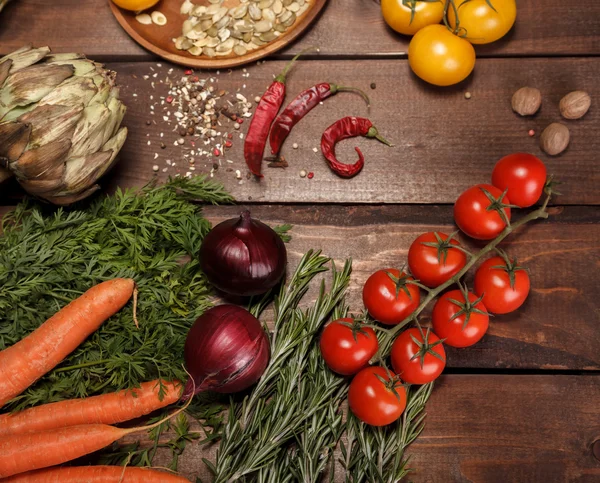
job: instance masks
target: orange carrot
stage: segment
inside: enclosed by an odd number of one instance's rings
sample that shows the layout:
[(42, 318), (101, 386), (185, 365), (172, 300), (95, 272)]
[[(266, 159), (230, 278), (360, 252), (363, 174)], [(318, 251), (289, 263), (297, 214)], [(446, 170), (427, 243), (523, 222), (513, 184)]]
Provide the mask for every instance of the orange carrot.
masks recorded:
[(106, 424), (113, 424), (123, 422), (143, 416), (177, 401), (181, 394), (181, 384), (163, 381), (163, 386), (165, 390), (162, 401), (158, 397), (160, 387), (159, 380), (142, 383), (140, 388), (123, 390), (118, 392), (81, 399), (75, 399), (43, 405), (12, 414), (0, 414), (0, 436), (20, 434), (77, 425), (97, 423)]
[(134, 287), (134, 281), (130, 279), (113, 279), (94, 286), (77, 299), (70, 303), (45, 322), (40, 327), (23, 339), (0, 353), (0, 407), (21, 393), (38, 379), (52, 369), (74, 350), (107, 319), (121, 309), (131, 297)]
[(189, 399), (186, 405), (159, 421), (148, 426), (129, 428), (120, 428), (103, 424), (94, 424), (80, 425), (23, 434), (0, 437), (0, 479), (29, 471), (55, 466), (86, 455), (101, 449), (129, 434), (148, 430), (156, 427), (185, 410), (193, 399)]
[(59, 467), (40, 470), (17, 475), (1, 481), (4, 483), (189, 483), (189, 479), (169, 473), (143, 468), (129, 467), (125, 468), (116, 466), (89, 466), (87, 467)]

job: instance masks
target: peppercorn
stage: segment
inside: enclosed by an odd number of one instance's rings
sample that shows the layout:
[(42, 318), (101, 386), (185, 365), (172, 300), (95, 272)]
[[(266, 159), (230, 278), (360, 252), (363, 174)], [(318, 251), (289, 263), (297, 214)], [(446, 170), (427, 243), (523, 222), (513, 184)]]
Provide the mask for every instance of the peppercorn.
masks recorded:
[(376, 89), (376, 82), (375, 84), (374, 82), (370, 84), (370, 88), (372, 89)]
[(187, 131), (184, 127), (180, 128), (178, 132), (181, 137), (186, 136), (187, 132)]

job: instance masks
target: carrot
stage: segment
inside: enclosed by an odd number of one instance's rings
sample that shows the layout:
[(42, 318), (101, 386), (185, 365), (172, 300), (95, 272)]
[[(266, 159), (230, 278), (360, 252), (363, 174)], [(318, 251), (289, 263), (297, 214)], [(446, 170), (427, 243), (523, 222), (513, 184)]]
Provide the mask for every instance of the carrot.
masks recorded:
[(61, 467), (51, 468), (20, 474), (1, 481), (4, 483), (189, 483), (189, 480), (183, 477), (168, 473), (150, 469), (131, 467), (126, 468), (115, 466), (90, 466), (86, 467)]
[(159, 388), (159, 380), (142, 383), (140, 388), (123, 390), (118, 392), (81, 399), (75, 399), (43, 405), (12, 414), (0, 414), (0, 436), (20, 434), (77, 425), (97, 423), (112, 424), (126, 421), (143, 416), (177, 401), (181, 394), (181, 384), (163, 381), (165, 392), (162, 401), (158, 398)]
[(129, 434), (154, 428), (187, 409), (192, 399), (190, 398), (186, 405), (159, 421), (147, 426), (128, 428), (120, 428), (103, 424), (94, 424), (80, 425), (47, 430), (38, 432), (0, 437), (0, 479), (29, 471), (55, 466), (86, 455), (101, 449)]
[(127, 303), (134, 289), (134, 280), (119, 278), (100, 283), (87, 291), (80, 297), (70, 303), (45, 322), (40, 327), (23, 339), (0, 353), (0, 407), (21, 393), (38, 379), (56, 366), (106, 320), (117, 312)]

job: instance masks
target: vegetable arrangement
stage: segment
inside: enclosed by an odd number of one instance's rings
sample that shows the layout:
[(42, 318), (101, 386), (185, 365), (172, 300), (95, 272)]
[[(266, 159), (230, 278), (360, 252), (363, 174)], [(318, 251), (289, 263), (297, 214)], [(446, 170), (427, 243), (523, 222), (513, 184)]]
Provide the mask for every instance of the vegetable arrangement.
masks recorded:
[[(547, 206), (553, 191), (551, 179), (546, 180), (546, 169), (542, 162), (533, 155), (518, 153), (501, 158), (494, 169), (492, 185), (482, 184), (471, 187), (460, 195), (454, 206), (455, 222), (466, 235), (476, 239), (493, 240), (477, 253), (471, 253), (455, 239), (456, 233), (449, 235), (437, 232), (421, 234), (411, 245), (408, 256), (409, 271), (390, 268), (376, 271), (368, 278), (363, 287), (363, 300), (368, 316), (353, 319), (343, 318), (330, 323), (323, 331), (320, 347), (323, 359), (332, 370), (340, 374), (354, 376), (349, 386), (348, 403), (353, 414), (366, 424), (377, 427), (389, 425), (400, 418), (406, 406), (406, 386), (413, 384), (427, 389), (442, 372), (446, 364), (444, 345), (456, 347), (469, 347), (481, 340), (489, 327), (490, 313), (505, 314), (517, 310), (527, 298), (530, 287), (529, 273), (497, 245), (518, 227), (533, 220), (548, 217)], [(529, 207), (539, 200), (543, 191), (547, 194), (542, 206), (511, 224), (510, 208)], [(477, 268), (473, 293), (461, 280), (469, 269), (494, 250), (498, 254), (486, 260)], [(432, 312), (432, 328), (423, 328), (418, 319), (423, 309), (439, 295)], [(375, 325), (369, 316), (387, 327)], [(456, 284), (457, 290), (444, 291)], [(393, 371), (388, 368), (388, 356)], [(509, 203), (514, 198), (518, 204)], [(421, 299), (422, 290), (427, 294)]]
[(472, 44), (485, 44), (495, 42), (507, 34), (516, 21), (516, 0), (381, 0), (382, 17), (390, 27), (401, 34), (414, 36), (409, 45), (408, 55), (410, 67), (417, 76), (429, 83), (441, 86), (453, 85), (467, 78), (474, 68), (476, 55)]

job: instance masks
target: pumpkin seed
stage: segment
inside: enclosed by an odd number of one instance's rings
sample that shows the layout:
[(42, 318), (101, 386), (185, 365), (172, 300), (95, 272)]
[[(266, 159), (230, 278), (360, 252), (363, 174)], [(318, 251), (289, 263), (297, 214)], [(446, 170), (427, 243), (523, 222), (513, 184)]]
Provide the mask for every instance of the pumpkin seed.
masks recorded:
[(233, 8), (230, 10), (230, 14), (233, 18), (237, 19), (241, 19), (242, 18), (247, 14), (248, 10), (248, 5), (242, 4), (237, 7)]
[(235, 44), (235, 40), (231, 38), (230, 38), (225, 41), (216, 47), (216, 51), (219, 52), (231, 51), (233, 48)]
[(304, 0), (296, 0), (296, 1), (299, 5), (301, 7), (305, 5), (306, 1)]
[(258, 22), (256, 22), (254, 27), (256, 32), (259, 33), (263, 33), (272, 30), (273, 26), (271, 22), (266, 20), (262, 20)]
[(274, 23), (276, 19), (276, 16), (273, 10), (267, 8), (262, 11), (262, 18), (272, 23)]
[(191, 20), (189, 19), (183, 22), (182, 28), (182, 32), (184, 36), (188, 34), (193, 28), (194, 26)]
[(235, 47), (234, 45), (233, 51), (236, 55), (241, 56), (245, 55), (247, 53), (247, 49), (242, 45), (236, 45)]
[(226, 15), (217, 22), (215, 23), (215, 27), (219, 30), (220, 30), (228, 25), (231, 19), (232, 18), (227, 15)]
[(227, 56), (231, 54), (232, 52), (232, 50), (230, 48), (229, 50), (222, 52), (218, 52), (217, 51), (216, 56)]
[(242, 33), (235, 29), (234, 29), (230, 31), (231, 33), (231, 37), (241, 40), (243, 38)]
[(310, 6), (308, 3), (306, 3), (302, 6), (301, 6), (298, 12), (296, 12), (297, 17), (301, 16)]
[(257, 21), (261, 19), (262, 17), (262, 12), (260, 8), (255, 4), (254, 3), (249, 5), (249, 7), (248, 12), (252, 20)]
[(293, 0), (282, 0), (283, 5), (286, 7), (288, 7), (292, 2), (293, 4)]
[(203, 51), (202, 47), (193, 46), (192, 48), (188, 49), (188, 53), (192, 54), (190, 55), (198, 56), (202, 55), (202, 51)]
[(274, 0), (260, 0), (258, 4), (258, 7), (261, 9), (270, 8), (273, 3)]
[(245, 47), (249, 50), (256, 50), (258, 47), (258, 45), (253, 42), (250, 42), (245, 45)]
[(218, 33), (218, 29), (213, 25), (206, 31), (207, 35), (211, 37), (216, 37)]
[(222, 7), (218, 4), (213, 4), (206, 8), (205, 14), (206, 13), (207, 14), (213, 15), (219, 11)]
[(209, 41), (206, 46), (210, 48), (214, 48), (218, 46), (220, 44), (220, 40), (216, 37), (208, 37), (209, 39)]
[(284, 11), (279, 17), (279, 22), (283, 24), (289, 20), (293, 14), (293, 13), (288, 10), (284, 10)]
[(281, 0), (275, 0), (275, 2), (273, 4), (273, 10), (276, 15), (279, 15), (283, 10), (283, 4)]
[(213, 24), (212, 20), (204, 20), (200, 22), (200, 27), (202, 31), (206, 31), (211, 28)]
[(213, 14), (212, 21), (215, 23), (219, 22), (227, 13), (229, 9), (222, 7), (220, 10)]
[(290, 12), (291, 14), (290, 18), (287, 21), (283, 22), (282, 20), (282, 24), (287, 27), (290, 27), (296, 20), (296, 16), (294, 13)]
[(162, 12), (158, 11), (153, 11), (151, 14), (151, 18), (154, 24), (158, 25), (159, 26), (163, 26), (167, 24), (167, 19), (165, 15)]
[(145, 25), (149, 25), (152, 24), (152, 19), (150, 15), (146, 14), (140, 14), (135, 17), (137, 21), (141, 24)]
[(239, 32), (244, 33), (251, 32), (251, 34), (254, 30), (255, 29), (251, 26), (244, 24), (241, 25), (236, 27)]
[(292, 12), (296, 12), (300, 9), (300, 5), (296, 2), (293, 2), (286, 8)]
[(207, 7), (202, 5), (203, 6), (196, 6), (193, 10), (193, 15), (196, 16), (200, 16), (206, 13)]
[(181, 44), (182, 50), (187, 50), (190, 48), (194, 45), (192, 41), (186, 38), (184, 38)]
[(209, 0), (209, 3), (214, 4), (221, 4), (222, 0)]
[(288, 28), (284, 25), (280, 23), (279, 23), (274, 26), (276, 32), (281, 33), (285, 32), (287, 29)]
[(212, 38), (207, 36), (204, 37), (204, 38), (194, 42), (194, 45), (198, 47), (204, 47), (208, 45), (211, 42)]
[(244, 42), (248, 43), (251, 42), (251, 41), (253, 37), (253, 32), (251, 31), (249, 32), (245, 32), (242, 37), (244, 41)]
[(176, 49), (180, 50), (184, 50), (182, 46), (185, 39), (184, 37), (178, 37), (175, 41), (175, 45)]
[(277, 37), (273, 31), (269, 31), (269, 32), (262, 33), (259, 37), (260, 40), (268, 43), (269, 42), (273, 41)]
[(205, 37), (206, 33), (192, 29), (186, 34), (185, 35), (188, 39), (193, 40), (198, 40)]
[(208, 56), (209, 57), (214, 57), (216, 53), (214, 49), (209, 47), (205, 47), (203, 50), (204, 55)]
[(218, 36), (220, 40), (224, 42), (225, 41), (230, 38), (231, 34), (231, 31), (228, 29), (224, 29), (220, 31), (219, 30)]

